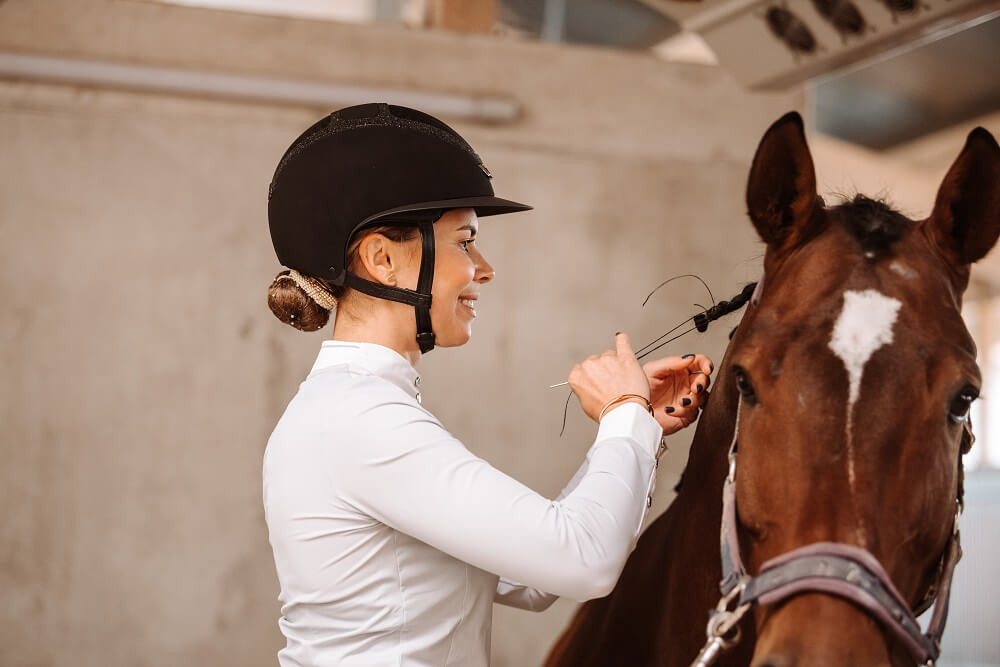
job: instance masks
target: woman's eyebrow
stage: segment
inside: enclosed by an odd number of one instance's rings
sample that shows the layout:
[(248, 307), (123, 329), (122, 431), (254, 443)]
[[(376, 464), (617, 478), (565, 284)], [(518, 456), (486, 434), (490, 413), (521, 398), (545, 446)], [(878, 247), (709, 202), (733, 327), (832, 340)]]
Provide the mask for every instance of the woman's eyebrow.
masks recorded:
[(478, 229), (470, 224), (466, 224), (456, 229), (456, 231), (465, 231), (467, 230), (471, 232), (472, 236), (476, 236)]

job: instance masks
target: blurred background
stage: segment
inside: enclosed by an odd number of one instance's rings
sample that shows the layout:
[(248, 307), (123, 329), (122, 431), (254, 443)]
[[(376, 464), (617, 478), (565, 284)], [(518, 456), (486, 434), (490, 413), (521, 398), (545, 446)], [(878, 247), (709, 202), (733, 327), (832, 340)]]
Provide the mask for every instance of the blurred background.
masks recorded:
[[(758, 277), (763, 250), (744, 214), (743, 191), (755, 145), (769, 124), (790, 109), (804, 114), (822, 194), (883, 196), (914, 219), (928, 215), (940, 180), (976, 124), (1000, 136), (1000, 3), (962, 0), (820, 2), (815, 0), (0, 0), (0, 361), (4, 370), (0, 388), (0, 666), (274, 665), (280, 646), (278, 588), (261, 505), (260, 463), (267, 437), (332, 328), (306, 335), (280, 323), (266, 307), (266, 288), (279, 270), (267, 231), (266, 190), (279, 156), (303, 129), (333, 109), (371, 100), (418, 107), (451, 123), (485, 158), (499, 195), (534, 204), (534, 211), (483, 223), (480, 244), (499, 276), (484, 292), (474, 338), (463, 350), (436, 351), (421, 362), (425, 403), (472, 450), (541, 493), (555, 495), (576, 468), (595, 430), (572, 402), (565, 435), (558, 437), (566, 392), (547, 389), (584, 356), (606, 349), (619, 329), (642, 344), (700, 309), (711, 298), (694, 279), (675, 280), (641, 307), (648, 292), (673, 275), (696, 273), (721, 300)], [(1000, 556), (1000, 402), (991, 400), (1000, 377), (1000, 255), (976, 265), (965, 314), (979, 346), (986, 387), (973, 417), (980, 440), (969, 457), (964, 559), (958, 569), (942, 665), (1000, 665), (1000, 582), (993, 564)], [(492, 660), (496, 667), (537, 665), (577, 606), (563, 599), (542, 615), (496, 607)], [(693, 333), (662, 349), (665, 355), (701, 351), (720, 361), (735, 315), (702, 334)], [(650, 519), (663, 511), (686, 460), (690, 432), (672, 437)]]

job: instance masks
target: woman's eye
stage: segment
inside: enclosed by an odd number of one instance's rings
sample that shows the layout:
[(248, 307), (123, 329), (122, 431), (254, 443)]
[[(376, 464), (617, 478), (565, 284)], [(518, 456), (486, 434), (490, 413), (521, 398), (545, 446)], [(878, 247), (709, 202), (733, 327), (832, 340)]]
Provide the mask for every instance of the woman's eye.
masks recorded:
[(468, 251), (469, 245), (473, 243), (474, 243), (474, 239), (468, 239), (460, 242), (460, 244), (463, 249), (463, 250)]
[(949, 408), (949, 417), (952, 422), (957, 423), (963, 423), (967, 421), (969, 412), (971, 405), (979, 396), (979, 390), (971, 386), (966, 386), (954, 397)]
[(745, 370), (739, 366), (734, 366), (734, 376), (737, 387), (743, 399), (752, 404), (756, 403), (757, 397), (753, 386)]

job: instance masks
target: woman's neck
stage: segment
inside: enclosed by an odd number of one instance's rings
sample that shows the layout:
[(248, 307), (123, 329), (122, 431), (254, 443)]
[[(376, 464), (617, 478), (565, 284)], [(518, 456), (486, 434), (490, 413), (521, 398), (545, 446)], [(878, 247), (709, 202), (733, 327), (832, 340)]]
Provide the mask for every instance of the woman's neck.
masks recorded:
[(336, 312), (332, 339), (345, 342), (361, 342), (378, 344), (396, 351), (414, 367), (422, 356), (416, 340), (416, 325), (412, 306), (391, 302), (377, 302), (369, 305), (373, 306), (360, 317), (353, 314)]

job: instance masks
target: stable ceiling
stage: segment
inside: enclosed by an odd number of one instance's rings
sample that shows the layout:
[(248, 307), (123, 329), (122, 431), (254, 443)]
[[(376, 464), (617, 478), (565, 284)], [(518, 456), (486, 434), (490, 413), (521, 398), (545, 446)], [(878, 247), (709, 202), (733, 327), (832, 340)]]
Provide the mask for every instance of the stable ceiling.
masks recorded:
[(787, 88), (807, 82), (812, 94), (812, 120), (819, 131), (874, 149), (891, 149), (931, 133), (1000, 110), (1000, 1), (972, 0), (516, 0), (212, 0), (156, 0), (195, 5), (350, 22), (400, 23), (476, 32), (494, 32), (514, 38), (533, 38), (613, 48), (648, 51), (656, 57), (719, 64), (750, 89)]

